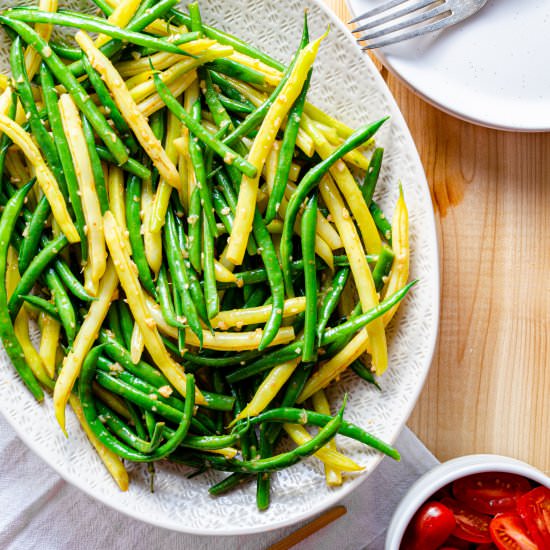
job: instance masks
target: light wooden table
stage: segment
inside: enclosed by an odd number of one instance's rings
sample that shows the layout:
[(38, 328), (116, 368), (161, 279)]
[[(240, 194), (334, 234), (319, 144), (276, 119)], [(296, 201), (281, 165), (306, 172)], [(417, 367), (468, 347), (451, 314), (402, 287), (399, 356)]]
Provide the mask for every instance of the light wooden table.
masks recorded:
[[(381, 70), (407, 121), (420, 154), (431, 190), (440, 242), (442, 288), (440, 336), (429, 378), (408, 424), (441, 461), (464, 454), (484, 452), (505, 454), (527, 461), (549, 473), (550, 469), (550, 134), (520, 134), (488, 130), (458, 120), (435, 109), (417, 97), (395, 78)], [(343, 21), (350, 20), (345, 0), (324, 0)]]

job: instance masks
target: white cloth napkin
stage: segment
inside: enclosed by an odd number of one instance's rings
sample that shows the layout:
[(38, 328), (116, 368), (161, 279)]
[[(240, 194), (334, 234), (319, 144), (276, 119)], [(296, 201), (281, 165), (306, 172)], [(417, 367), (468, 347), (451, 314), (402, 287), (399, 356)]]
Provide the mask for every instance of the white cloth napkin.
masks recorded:
[[(78, 550), (154, 550), (159, 549), (184, 550), (257, 550), (266, 548), (307, 522), (263, 534), (234, 537), (211, 537), (187, 535), (151, 526), (125, 516), (97, 502), (64, 481), (21, 442), (4, 419), (0, 418), (0, 548), (6, 550)], [(378, 550), (383, 548), (385, 532), (397, 504), (410, 485), (423, 473), (438, 462), (410, 430), (405, 429), (396, 443), (404, 459), (399, 463), (386, 459), (363, 484), (342, 502), (348, 513), (297, 546), (295, 550), (358, 550), (363, 549)]]

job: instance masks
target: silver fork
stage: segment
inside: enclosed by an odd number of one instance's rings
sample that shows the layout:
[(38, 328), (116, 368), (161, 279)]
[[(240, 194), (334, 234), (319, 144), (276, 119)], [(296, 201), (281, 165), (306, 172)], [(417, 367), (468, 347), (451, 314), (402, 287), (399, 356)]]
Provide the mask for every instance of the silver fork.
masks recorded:
[(380, 6), (366, 12), (351, 20), (350, 24), (366, 20), (367, 22), (351, 32), (358, 33), (366, 33), (357, 38), (358, 42), (368, 41), (367, 45), (363, 47), (364, 50), (383, 47), (451, 26), (478, 12), (489, 0), (389, 0)]

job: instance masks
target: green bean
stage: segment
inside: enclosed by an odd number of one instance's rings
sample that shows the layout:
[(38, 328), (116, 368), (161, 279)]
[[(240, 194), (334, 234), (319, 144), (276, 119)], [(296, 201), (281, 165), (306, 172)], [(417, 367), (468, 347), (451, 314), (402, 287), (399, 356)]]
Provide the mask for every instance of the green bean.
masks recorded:
[(68, 241), (65, 235), (61, 234), (46, 245), (33, 259), (26, 270), (22, 273), (21, 278), (8, 302), (8, 310), (12, 319), (15, 319), (23, 303), (22, 295), (26, 295), (32, 288), (37, 280), (48, 265), (59, 253), (62, 249), (68, 245)]
[(129, 148), (130, 152), (134, 153), (138, 150), (138, 145), (131, 133), (131, 131), (127, 123), (116, 104), (103, 80), (97, 72), (92, 66), (87, 56), (83, 56), (82, 61), (91, 84), (97, 93), (101, 103), (106, 109), (115, 126), (123, 137), (124, 141)]
[[(216, 179), (219, 186), (229, 207), (232, 214), (232, 219), (234, 219), (237, 203), (237, 196), (231, 182), (227, 176), (224, 170), (219, 170), (216, 174)], [(257, 254), (257, 245), (253, 235), (250, 235), (247, 245), (247, 251), (251, 256)], [(264, 280), (265, 282), (267, 279), (267, 274)]]
[(34, 307), (45, 313), (54, 319), (60, 322), (60, 318), (57, 309), (54, 304), (38, 296), (32, 295), (20, 295), (21, 299), (29, 304)]
[(131, 341), (134, 322), (132, 315), (129, 308), (127, 304), (124, 300), (119, 300), (116, 305), (118, 309), (121, 332), (124, 343), (127, 350), (130, 350), (131, 346)]
[[(349, 337), (368, 324), (385, 313), (402, 300), (417, 281), (413, 281), (384, 300), (377, 306), (370, 309), (362, 314), (352, 318), (338, 326), (326, 329), (319, 344), (321, 346), (327, 346), (341, 337)], [(230, 383), (234, 383), (264, 371), (268, 369), (293, 359), (302, 353), (303, 339), (298, 339), (292, 343), (265, 355), (258, 360), (245, 366), (227, 375), (226, 380)]]
[(137, 462), (148, 462), (161, 459), (167, 456), (177, 448), (187, 436), (193, 415), (194, 409), (194, 399), (195, 389), (194, 378), (191, 374), (186, 377), (186, 391), (187, 395), (185, 412), (181, 414), (178, 428), (166, 442), (155, 450), (147, 454), (136, 451), (113, 437), (104, 427), (98, 417), (97, 411), (91, 390), (91, 383), (94, 375), (97, 360), (102, 351), (101, 346), (97, 346), (90, 351), (85, 360), (81, 370), (79, 386), (79, 395), (87, 423), (101, 442), (114, 452), (123, 458)]
[(21, 247), (19, 251), (18, 262), (19, 271), (22, 273), (26, 270), (37, 251), (39, 246), (44, 227), (51, 212), (51, 209), (46, 196), (44, 194), (40, 199), (25, 230), (25, 237), (21, 243)]
[(324, 333), (321, 344), (324, 346), (331, 343), (340, 335), (345, 334), (352, 334), (359, 330), (376, 318), (383, 314), (401, 301), (406, 296), (409, 291), (418, 281), (414, 280), (384, 300), (377, 306), (333, 328), (328, 328)]
[(102, 215), (109, 209), (109, 199), (106, 186), (104, 173), (96, 146), (93, 130), (88, 120), (85, 116), (82, 116), (82, 128), (85, 139), (92, 171), (95, 188)]
[(202, 329), (199, 319), (196, 307), (190, 295), (189, 288), (189, 279), (179, 245), (175, 221), (171, 209), (168, 209), (164, 229), (165, 248), (169, 269), (173, 284), (182, 300), (183, 311), (190, 328), (196, 334), (202, 348), (203, 338)]
[[(330, 416), (308, 410), (288, 407), (290, 408), (286, 408), (272, 409), (264, 412), (248, 421), (250, 426), (267, 422), (274, 422), (291, 423), (305, 425), (312, 425), (320, 427), (325, 427), (334, 420)], [(398, 461), (400, 460), (400, 454), (394, 448), (356, 425), (347, 421), (343, 421), (336, 431), (339, 434), (356, 440), (387, 455)]]
[[(269, 508), (270, 502), (271, 476), (269, 472), (264, 472), (257, 475), (257, 481), (256, 502), (259, 510), (265, 510)], [(266, 436), (266, 424), (260, 424), (260, 459), (266, 459), (272, 456), (272, 446)]]
[(50, 126), (58, 153), (60, 162), (63, 170), (67, 187), (67, 191), (75, 218), (75, 224), (81, 240), (80, 244), (82, 260), (86, 261), (88, 244), (84, 228), (86, 224), (81, 201), (78, 182), (69, 146), (62, 123), (58, 102), (57, 94), (55, 90), (54, 81), (52, 73), (46, 64), (42, 62), (40, 70), (40, 81), (42, 92)]
[(131, 31), (128, 26), (124, 29), (110, 24), (101, 18), (85, 14), (65, 11), (51, 12), (34, 9), (17, 8), (4, 11), (2, 17), (8, 19), (34, 24), (39, 23), (69, 27), (75, 28), (94, 33), (100, 33), (119, 40), (145, 47), (149, 47), (159, 51), (183, 55), (182, 50), (170, 42), (147, 34)]
[(241, 352), (231, 356), (227, 356), (219, 358), (213, 357), (206, 357), (188, 352), (183, 355), (184, 360), (198, 366), (205, 366), (213, 368), (221, 368), (233, 366), (241, 364), (245, 364), (249, 361), (258, 357), (262, 353), (256, 350)]
[[(243, 95), (224, 77), (214, 71), (210, 70), (208, 72), (211, 78), (213, 83), (217, 85), (230, 100), (238, 102), (240, 104), (245, 105), (252, 113), (255, 109), (254, 104)], [(219, 101), (222, 101), (221, 97)]]
[(384, 148), (376, 148), (371, 157), (361, 190), (367, 206), (370, 206), (379, 177), (384, 153)]
[(30, 82), (25, 66), (24, 51), (21, 39), (18, 35), (13, 42), (10, 53), (10, 67), (12, 72), (13, 80), (23, 108), (27, 116), (34, 137), (37, 143), (49, 165), (64, 197), (67, 197), (67, 187), (57, 151), (53, 140), (42, 123), (34, 100)]
[(165, 423), (161, 422), (155, 423), (151, 440), (147, 441), (141, 438), (130, 429), (125, 422), (120, 419), (116, 414), (105, 405), (100, 402), (96, 402), (96, 407), (99, 414), (99, 419), (103, 424), (107, 425), (110, 430), (123, 441), (141, 453), (147, 454), (152, 452), (157, 449), (161, 442)]
[(219, 73), (223, 74), (255, 86), (263, 87), (266, 85), (265, 76), (260, 72), (254, 69), (241, 64), (231, 59), (221, 58), (208, 63), (208, 67)]
[[(173, 287), (173, 298), (175, 309), (176, 315), (181, 318), (184, 318), (184, 311), (181, 297), (175, 285)], [(186, 338), (185, 329), (179, 328), (177, 334), (177, 355), (182, 356), (185, 350), (185, 342)]]
[(306, 300), (304, 339), (302, 350), (302, 362), (310, 362), (315, 360), (317, 355), (316, 346), (317, 310), (317, 274), (315, 256), (315, 245), (318, 201), (315, 194), (307, 204), (301, 220), (301, 236), (302, 250), (304, 265), (304, 272)]
[(202, 20), (200, 12), (198, 2), (192, 2), (188, 4), (188, 9), (190, 17), (190, 29), (194, 32), (198, 32), (202, 34)]
[(231, 111), (237, 113), (241, 113), (248, 114), (254, 111), (254, 106), (250, 106), (242, 102), (230, 98), (220, 94), (218, 94), (218, 98), (220, 103), (226, 110)]
[(394, 254), (391, 248), (386, 245), (383, 245), (378, 260), (372, 273), (375, 286), (377, 292), (380, 292), (384, 286), (386, 277), (389, 275), (394, 259)]
[(233, 164), (244, 174), (250, 177), (255, 177), (257, 171), (255, 167), (229, 147), (224, 142), (220, 141), (213, 136), (198, 123), (193, 118), (183, 107), (173, 95), (165, 84), (163, 83), (158, 74), (154, 74), (154, 81), (159, 95), (168, 108), (175, 114), (177, 118), (187, 126), (190, 132), (203, 142), (224, 160), (225, 164)]
[[(280, 470), (295, 464), (305, 457), (310, 456), (316, 452), (334, 437), (339, 431), (343, 423), (343, 414), (345, 406), (346, 398), (344, 398), (344, 403), (337, 415), (333, 418), (329, 417), (329, 421), (323, 424), (323, 426), (315, 436), (305, 443), (288, 452), (266, 458), (254, 459), (247, 461), (229, 461), (236, 462), (243, 470), (256, 473), (271, 472)], [(251, 423), (258, 418), (251, 419)]]
[(222, 222), (228, 234), (232, 233), (231, 232), (234, 220), (234, 216), (225, 199), (218, 189), (214, 188), (212, 192), (213, 205), (215, 210), (218, 217)]
[(336, 161), (359, 145), (372, 137), (387, 119), (387, 117), (374, 123), (366, 125), (356, 131), (328, 157), (308, 171), (289, 200), (283, 226), (280, 248), (280, 253), (284, 280), (287, 293), (293, 295), (290, 263), (292, 259), (292, 237), (294, 230), (294, 225), (301, 205), (307, 196)]
[[(260, 283), (267, 281), (267, 274), (265, 268), (259, 268), (248, 271), (236, 272), (235, 275), (237, 279), (238, 283), (219, 283), (218, 288), (225, 288), (233, 286), (236, 284), (243, 285), (248, 285)], [(294, 274), (302, 272), (304, 268), (303, 260), (296, 260), (290, 263), (291, 272)], [(334, 265), (338, 267), (348, 266), (349, 262), (346, 256), (334, 256)], [(378, 255), (366, 255), (366, 259), (370, 263), (378, 261)], [(327, 269), (322, 261), (318, 259), (317, 262), (317, 270)]]
[(157, 280), (157, 293), (163, 317), (167, 324), (173, 327), (182, 329), (186, 327), (182, 322), (178, 320), (175, 314), (170, 293), (169, 285), (164, 265), (161, 265)]
[[(57, 258), (54, 262), (53, 266), (55, 271), (66, 287), (74, 296), (83, 301), (88, 302), (96, 300), (96, 299), (88, 294), (86, 290), (78, 280), (69, 267), (61, 258)], [(43, 240), (42, 244), (45, 244), (43, 236), (42, 240)]]
[(349, 267), (344, 267), (337, 272), (332, 281), (331, 287), (327, 293), (323, 302), (318, 312), (317, 338), (320, 343), (327, 324), (335, 309), (340, 299), (341, 294), (348, 280), (350, 271)]
[(52, 50), (61, 58), (71, 61), (77, 61), (82, 59), (82, 52), (79, 48), (75, 48), (50, 40), (49, 43)]
[(140, 214), (141, 208), (141, 191), (142, 183), (139, 177), (132, 175), (126, 180), (126, 195), (125, 199), (126, 203), (126, 217), (133, 260), (137, 267), (139, 278), (145, 290), (155, 298), (157, 298), (157, 290), (154, 283), (149, 266), (146, 259), (143, 239), (141, 235), (141, 218)]
[[(284, 66), (266, 54), (243, 41), (231, 35), (220, 30), (203, 24), (202, 29), (204, 33), (207, 37), (215, 40), (222, 44), (231, 46), (237, 51), (255, 58), (276, 69), (282, 71), (284, 70)], [(181, 25), (190, 26), (191, 21), (189, 15), (177, 9), (171, 9), (167, 14), (174, 24)]]
[[(126, 162), (120, 165), (121, 168), (128, 173), (136, 176), (142, 179), (149, 179), (151, 176), (151, 171), (143, 165), (134, 159), (129, 158)], [(99, 157), (101, 159), (111, 163), (116, 164), (116, 160), (112, 154), (106, 148), (96, 144), (96, 150)]]
[[(217, 236), (217, 228), (215, 218), (213, 212), (212, 200), (209, 185), (208, 187), (207, 177), (202, 150), (195, 135), (192, 132), (189, 137), (189, 153), (195, 174), (196, 180), (196, 188), (198, 188), (200, 194), (203, 217), (207, 222), (213, 236)], [(192, 105), (192, 116), (194, 121), (200, 124), (201, 114), (201, 107), (200, 98)]]
[(202, 213), (200, 191), (195, 187), (192, 192), (190, 200), (188, 223), (188, 238), (189, 260), (194, 269), (199, 273), (202, 271), (201, 260), (201, 215)]
[(69, 345), (71, 345), (76, 335), (76, 313), (73, 305), (60, 278), (54, 268), (49, 268), (45, 274), (45, 279), (55, 303), (56, 308), (67, 338)]
[(214, 259), (214, 239), (212, 234), (206, 216), (203, 219), (203, 265), (204, 290), (206, 302), (208, 318), (211, 319), (217, 315), (219, 311), (219, 298), (216, 286)]
[(228, 492), (252, 479), (253, 476), (245, 473), (235, 472), (209, 488), (208, 491), (212, 496), (219, 496)]
[(375, 378), (374, 373), (369, 369), (359, 360), (355, 360), (350, 366), (354, 373), (364, 380), (373, 385), (379, 390), (381, 391), (381, 387), (377, 382)]
[[(274, 220), (284, 196), (284, 191), (287, 186), (298, 133), (305, 103), (311, 80), (312, 70), (310, 70), (301, 92), (289, 112), (279, 155), (278, 163), (272, 190), (269, 199), (265, 215), (265, 222), (267, 224)], [(304, 30), (301, 47), (303, 48), (309, 41), (309, 34), (306, 15), (304, 25)]]
[(380, 233), (387, 242), (391, 245), (392, 239), (392, 230), (391, 223), (388, 221), (379, 205), (375, 202), (371, 201), (369, 208), (374, 221)]
[[(128, 160), (128, 153), (125, 146), (118, 137), (111, 129), (105, 118), (92, 101), (83, 87), (49, 46), (47, 41), (42, 38), (35, 30), (20, 21), (0, 15), (0, 23), (6, 25), (16, 31), (26, 43), (34, 48), (40, 55), (52, 73), (71, 95), (78, 107), (87, 118), (99, 136), (120, 165)], [(48, 12), (49, 15), (55, 15)]]
[(119, 311), (117, 307), (113, 304), (109, 309), (107, 316), (109, 330), (113, 338), (119, 345), (125, 349), (125, 344), (122, 332), (120, 321)]
[(17, 218), (23, 206), (25, 198), (34, 184), (32, 179), (13, 195), (8, 201), (0, 218), (0, 338), (6, 351), (16, 370), (27, 387), (38, 401), (43, 400), (43, 391), (30, 368), (25, 361), (23, 351), (15, 333), (13, 325), (7, 307), (8, 303), (5, 283), (8, 249)]

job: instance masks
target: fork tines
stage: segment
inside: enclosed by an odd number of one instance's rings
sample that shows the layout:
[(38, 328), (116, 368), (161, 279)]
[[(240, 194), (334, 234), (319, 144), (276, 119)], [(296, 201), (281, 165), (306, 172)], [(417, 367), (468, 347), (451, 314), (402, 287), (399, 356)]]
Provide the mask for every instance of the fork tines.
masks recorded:
[[(447, 25), (446, 18), (452, 15), (452, 11), (445, 0), (391, 0), (380, 6), (368, 11), (353, 19), (350, 23), (363, 22), (363, 24), (351, 32), (364, 34), (356, 39), (360, 41), (369, 41), (368, 45), (364, 46), (363, 49), (371, 49), (381, 47), (412, 38), (442, 28)], [(381, 40), (375, 40), (383, 37), (388, 37)]]

